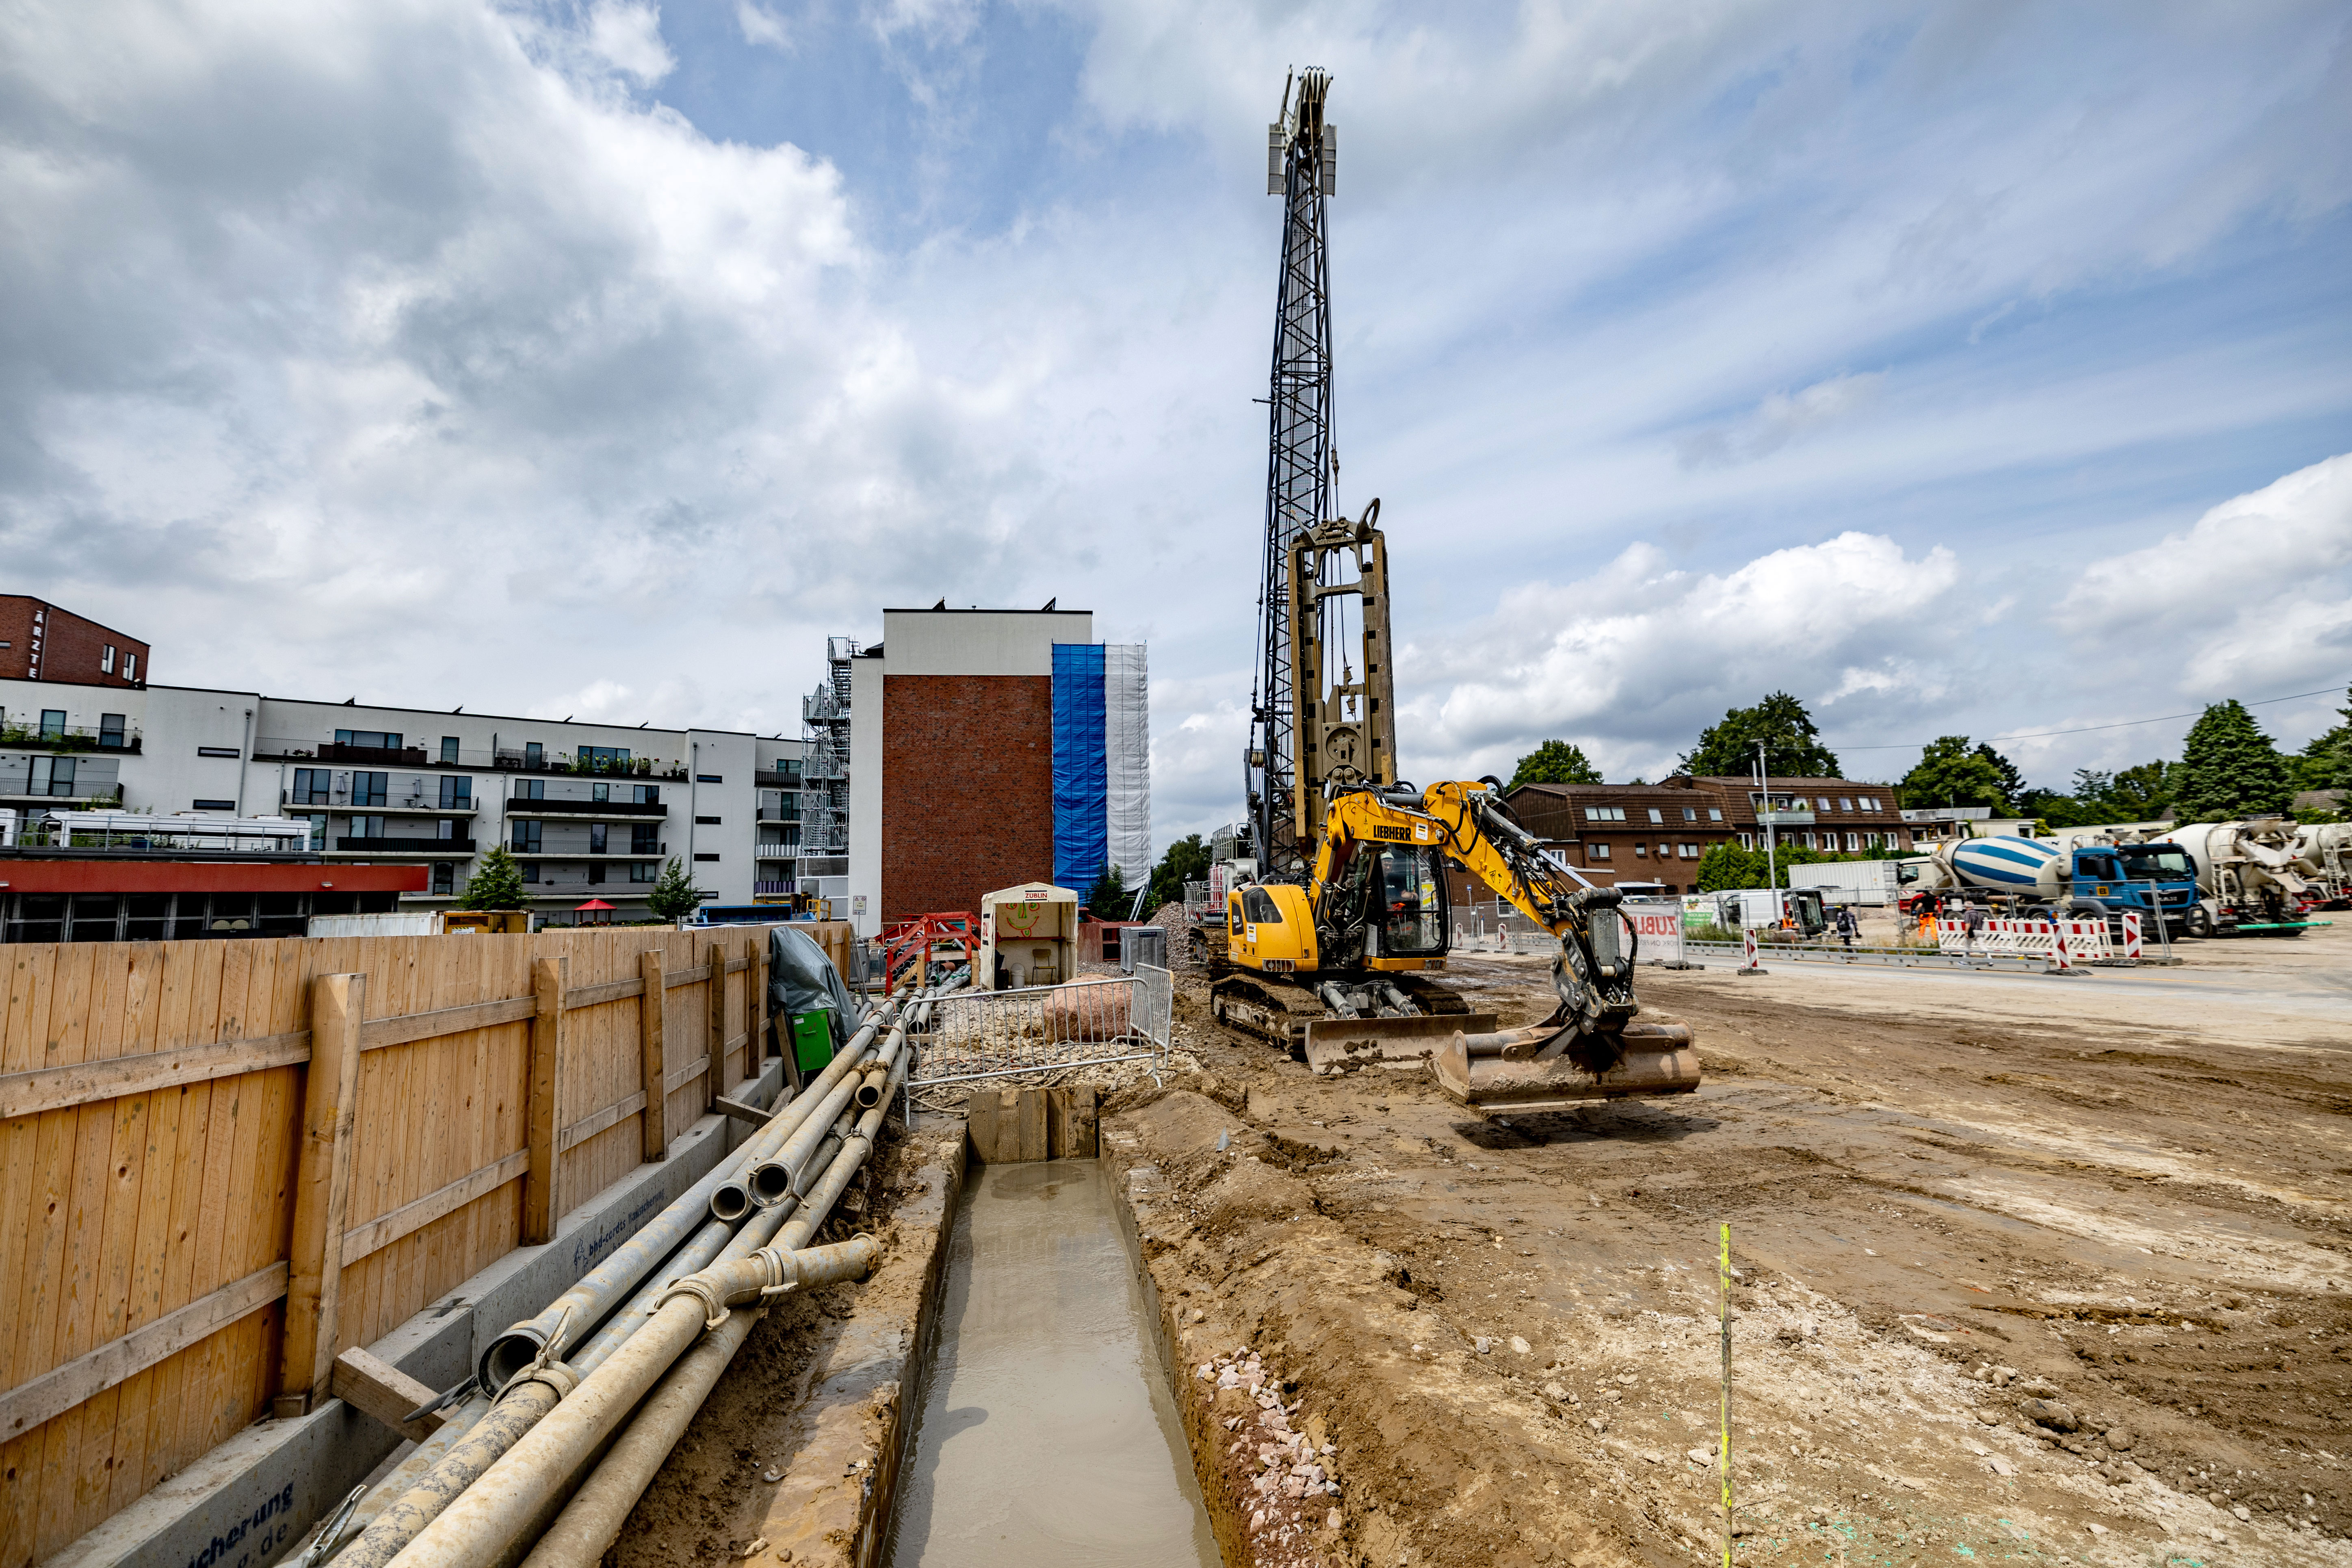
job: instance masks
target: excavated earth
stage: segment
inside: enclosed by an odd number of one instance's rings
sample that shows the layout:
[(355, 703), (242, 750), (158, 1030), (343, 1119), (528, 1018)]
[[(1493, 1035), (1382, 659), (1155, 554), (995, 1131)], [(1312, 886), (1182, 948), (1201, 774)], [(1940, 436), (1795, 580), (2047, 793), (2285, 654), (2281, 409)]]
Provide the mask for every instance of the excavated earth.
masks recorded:
[[(1736, 1524), (1739, 1561), (2352, 1563), (2352, 1262), (2345, 1223), (2352, 1174), (2352, 929), (2286, 944), (2200, 944), (2184, 969), (2067, 977), (1642, 970), (1646, 1012), (1694, 1026), (1707, 1079), (1697, 1095), (1486, 1121), (1445, 1100), (1419, 1070), (1325, 1079), (1208, 1021), (1205, 988), (1180, 976), (1179, 1047), (1201, 1069), (1106, 1107), (1103, 1146), (1133, 1210), (1197, 1461), (1229, 1564), (1680, 1563), (1719, 1556), (1717, 1224), (1732, 1225)], [(1540, 959), (1458, 957), (1454, 978), (1509, 1026), (1549, 1008)]]

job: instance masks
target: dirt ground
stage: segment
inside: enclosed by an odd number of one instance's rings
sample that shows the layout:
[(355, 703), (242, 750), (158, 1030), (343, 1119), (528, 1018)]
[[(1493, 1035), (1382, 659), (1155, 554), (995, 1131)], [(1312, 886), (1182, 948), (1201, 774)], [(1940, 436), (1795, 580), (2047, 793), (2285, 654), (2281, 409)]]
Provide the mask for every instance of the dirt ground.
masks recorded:
[[(2056, 977), (1807, 968), (1758, 977), (1643, 969), (1645, 1011), (1693, 1026), (1707, 1080), (1696, 1095), (1487, 1122), (1446, 1100), (1418, 1070), (1327, 1079), (1210, 1022), (1199, 978), (1180, 979), (1179, 1044), (1201, 1067), (1164, 1094), (1129, 1093), (1103, 1120), (1183, 1363), (1225, 1381), (1236, 1352), (1255, 1352), (1294, 1426), (1315, 1421), (1341, 1493), (1338, 1527), (1265, 1524), (1258, 1561), (1403, 1564), (1685, 1563), (1718, 1553), (1717, 1224), (1733, 1226), (1736, 1511), (1742, 1563), (2352, 1563), (2352, 1257), (2346, 1223), (2352, 1161), (2352, 922), (2290, 942), (2198, 942), (2182, 968)], [(1457, 958), (1454, 979), (1510, 1026), (1549, 1009), (1543, 959)], [(1254, 1476), (1265, 1456), (1236, 1437), (1221, 1460)]]

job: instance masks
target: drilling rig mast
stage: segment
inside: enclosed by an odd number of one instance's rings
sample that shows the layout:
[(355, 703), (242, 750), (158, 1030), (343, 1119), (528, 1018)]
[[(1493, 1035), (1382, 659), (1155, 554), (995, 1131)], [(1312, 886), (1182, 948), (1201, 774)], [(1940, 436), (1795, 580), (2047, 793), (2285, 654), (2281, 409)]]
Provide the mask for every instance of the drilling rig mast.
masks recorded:
[(1286, 83), (1281, 118), (1268, 128), (1267, 189), (1286, 202), (1269, 397), (1270, 450), (1259, 599), (1259, 668), (1254, 679), (1251, 737), (1245, 757), (1245, 785), (1255, 847), (1262, 875), (1293, 869), (1305, 859), (1295, 831), (1298, 787), (1291, 592), (1288, 582), (1290, 543), (1328, 518), (1333, 477), (1331, 340), (1327, 240), (1328, 199), (1336, 187), (1336, 131), (1323, 117), (1328, 73), (1311, 69)]

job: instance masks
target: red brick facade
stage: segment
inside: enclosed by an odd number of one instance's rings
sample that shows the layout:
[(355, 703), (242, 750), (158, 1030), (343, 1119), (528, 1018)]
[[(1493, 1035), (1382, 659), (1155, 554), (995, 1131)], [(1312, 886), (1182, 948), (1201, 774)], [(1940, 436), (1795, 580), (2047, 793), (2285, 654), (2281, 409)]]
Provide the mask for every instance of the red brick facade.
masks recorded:
[(0, 595), (0, 676), (59, 681), (83, 685), (141, 687), (149, 680), (149, 645), (44, 602), (26, 595)]
[(881, 919), (886, 924), (924, 913), (977, 910), (983, 893), (1025, 882), (1051, 879), (1054, 870), (1052, 682), (1047, 677), (885, 676), (882, 779)]

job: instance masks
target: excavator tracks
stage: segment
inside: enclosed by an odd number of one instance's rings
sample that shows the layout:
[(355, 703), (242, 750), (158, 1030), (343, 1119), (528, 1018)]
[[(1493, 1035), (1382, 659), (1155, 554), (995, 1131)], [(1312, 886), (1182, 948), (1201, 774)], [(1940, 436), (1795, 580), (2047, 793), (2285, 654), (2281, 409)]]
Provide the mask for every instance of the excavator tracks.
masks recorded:
[[(1275, 1045), (1298, 1059), (1304, 1059), (1308, 1024), (1336, 1016), (1310, 985), (1243, 970), (1232, 970), (1213, 981), (1211, 998), (1211, 1014), (1217, 1022)], [(1465, 999), (1449, 986), (1422, 974), (1405, 973), (1381, 976), (1392, 982), (1429, 1017), (1468, 1017), (1470, 1011)]]

